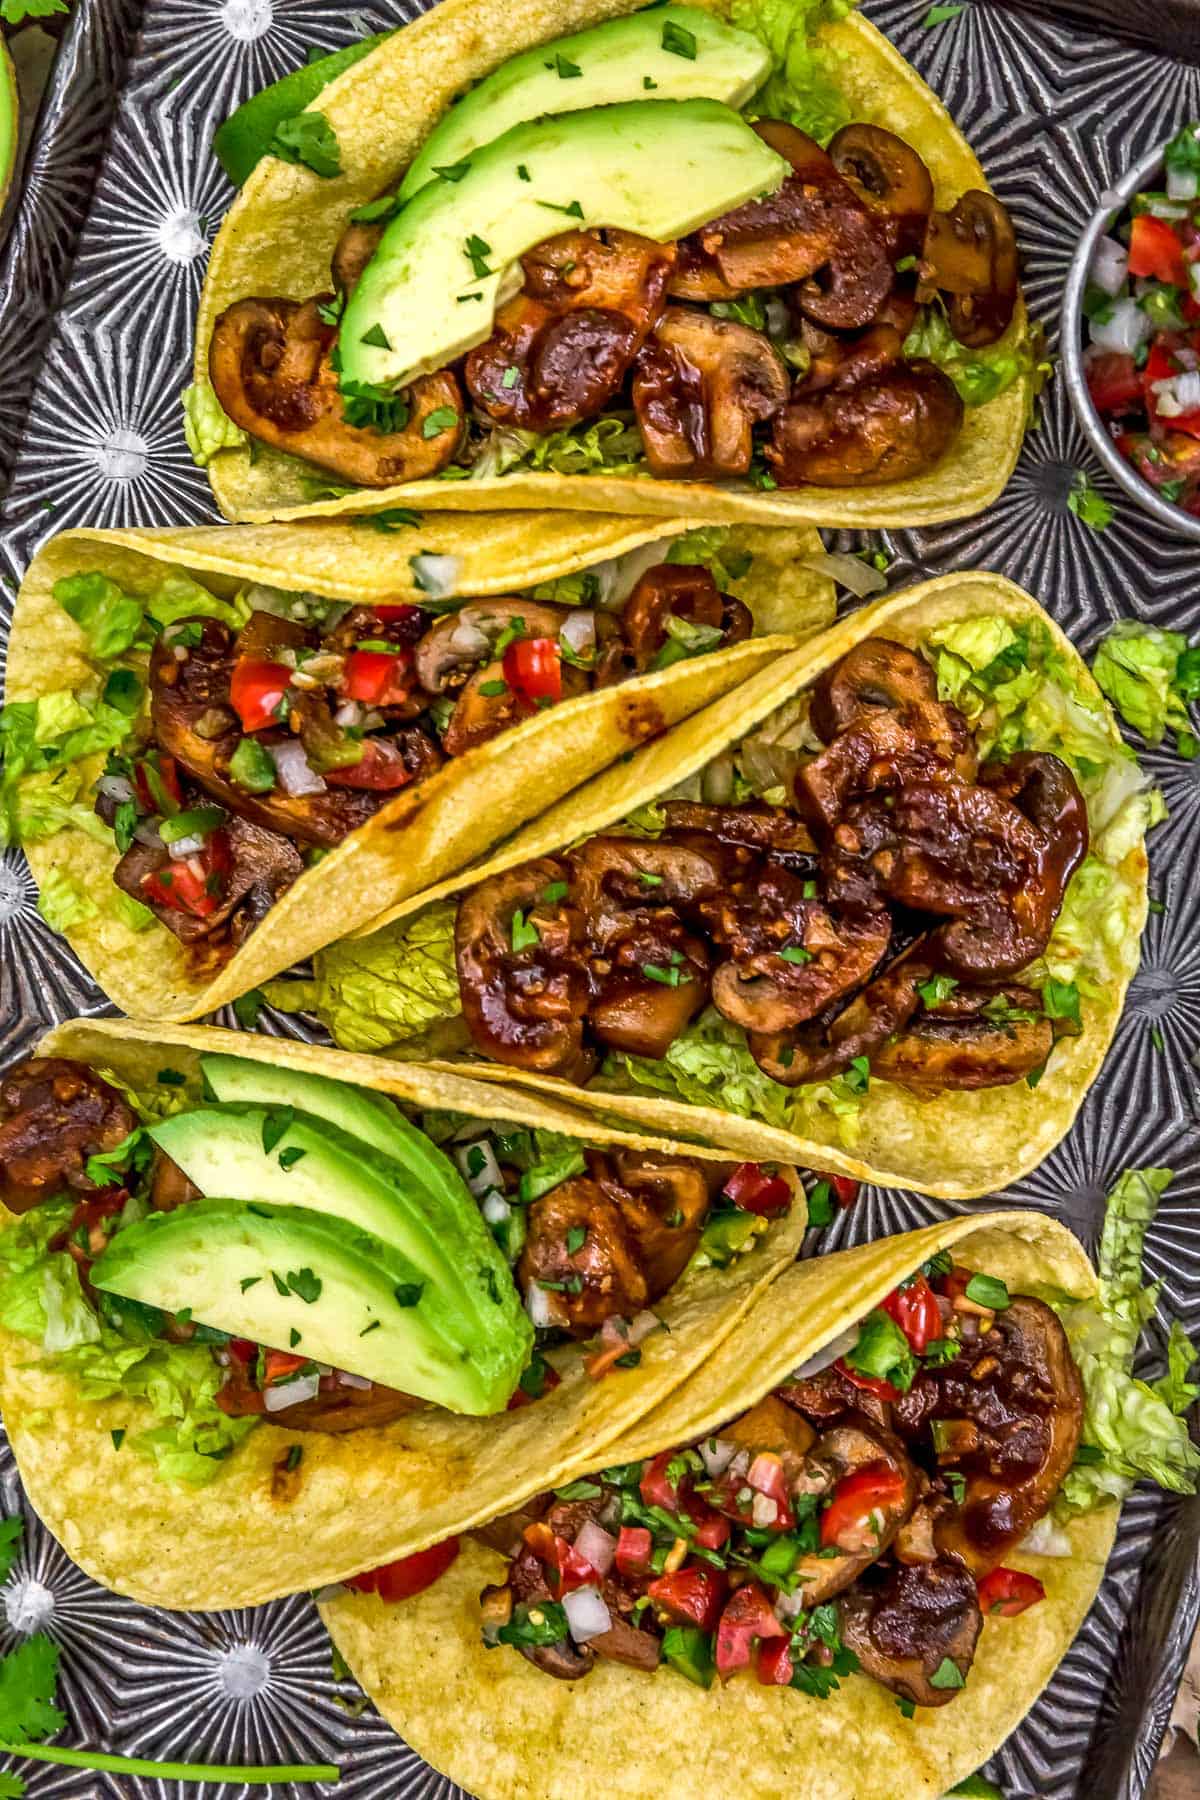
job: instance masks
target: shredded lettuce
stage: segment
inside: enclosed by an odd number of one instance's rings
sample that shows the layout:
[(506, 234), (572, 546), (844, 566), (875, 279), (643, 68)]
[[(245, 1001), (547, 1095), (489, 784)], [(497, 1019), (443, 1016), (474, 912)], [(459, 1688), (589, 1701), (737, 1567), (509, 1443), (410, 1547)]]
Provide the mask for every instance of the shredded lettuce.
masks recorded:
[(645, 466), (641, 435), (630, 417), (609, 414), (594, 420), (543, 434), (515, 428), (495, 428), (490, 432), (469, 471), (469, 479), (478, 480), (524, 467), (567, 475), (598, 473), (624, 475), (642, 472)]
[(36, 908), (44, 921), (56, 932), (63, 933), (96, 917), (98, 910), (96, 903), (78, 882), (58, 869), (52, 869), (42, 878)]
[(40, 841), (67, 827), (78, 828), (102, 843), (111, 843), (111, 834), (96, 816), (88, 797), (83, 796), (85, 778), (79, 762), (123, 743), (130, 730), (130, 717), (94, 694), (52, 693), (37, 700), (10, 702), (0, 714), (0, 846)]
[(825, 145), (838, 128), (850, 121), (850, 110), (836, 83), (836, 65), (831, 53), (816, 46), (812, 40), (819, 26), (842, 19), (854, 8), (855, 0), (732, 0), (730, 19), (735, 26), (760, 38), (771, 54), (773, 71), (746, 110), (751, 116), (785, 119)]
[(631, 1083), (688, 1102), (756, 1119), (790, 1132), (802, 1132), (818, 1111), (830, 1114), (836, 1121), (838, 1133), (844, 1143), (854, 1143), (864, 1093), (845, 1077), (789, 1089), (775, 1082), (760, 1070), (750, 1053), (744, 1032), (710, 1007), (676, 1038), (660, 1061), (628, 1055), (608, 1059), (605, 1065), (606, 1085)]
[(1061, 1519), (1087, 1512), (1108, 1499), (1122, 1500), (1138, 1479), (1146, 1478), (1173, 1492), (1194, 1493), (1200, 1466), (1200, 1450), (1192, 1443), (1182, 1414), (1198, 1391), (1186, 1378), (1198, 1355), (1177, 1322), (1170, 1329), (1167, 1376), (1153, 1386), (1131, 1375), (1139, 1335), (1158, 1302), (1159, 1287), (1141, 1285), (1144, 1238), (1173, 1172), (1165, 1167), (1125, 1171), (1109, 1194), (1099, 1256), (1099, 1292), (1095, 1300), (1059, 1307), (1086, 1393), (1082, 1441), (1093, 1460), (1077, 1462), (1067, 1476), (1055, 1506)]
[(697, 528), (685, 533), (671, 544), (664, 559), (668, 563), (682, 565), (700, 565), (710, 570), (718, 586), (723, 592), (747, 574), (752, 562), (751, 553), (735, 548), (730, 541), (730, 527), (714, 525)]
[(248, 435), (225, 414), (213, 388), (208, 382), (200, 382), (188, 387), (181, 396), (184, 415), (184, 429), (187, 445), (196, 466), (204, 469), (221, 450), (245, 447), (249, 442)]
[(339, 942), (316, 955), (312, 981), (272, 981), (264, 990), (268, 1002), (285, 1010), (313, 1011), (342, 1049), (381, 1051), (422, 1036), (434, 1026), (459, 1017), (461, 1004), (454, 953), (455, 902), (447, 899), (366, 938)]
[(181, 617), (196, 614), (215, 617), (237, 628), (248, 614), (225, 603), (180, 570), (166, 571), (150, 594), (134, 596), (124, 591), (117, 583), (97, 571), (82, 572), (60, 579), (53, 587), (54, 598), (86, 634), (90, 656), (102, 663), (111, 661), (133, 648), (147, 648), (153, 632)]
[(1184, 634), (1128, 620), (1119, 621), (1100, 643), (1091, 667), (1095, 679), (1127, 724), (1153, 745), (1161, 744), (1168, 729), (1175, 735), (1177, 753), (1189, 761), (1196, 757), (1200, 744), (1192, 729), (1187, 706), (1200, 696), (1200, 648), (1190, 648)]
[(1013, 341), (1004, 338), (1000, 343), (975, 350), (966, 349), (952, 334), (945, 312), (937, 305), (920, 308), (902, 350), (907, 358), (924, 358), (934, 363), (951, 379), (966, 407), (986, 405), (1030, 372), (1043, 379), (1050, 365), (1045, 361), (1041, 345), (1025, 331)]

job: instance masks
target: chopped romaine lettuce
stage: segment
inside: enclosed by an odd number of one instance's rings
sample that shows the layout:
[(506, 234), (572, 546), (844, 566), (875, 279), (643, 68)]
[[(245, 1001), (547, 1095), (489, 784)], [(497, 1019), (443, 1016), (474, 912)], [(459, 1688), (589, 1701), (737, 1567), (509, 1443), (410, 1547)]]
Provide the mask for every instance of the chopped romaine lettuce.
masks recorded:
[(84, 775), (77, 763), (121, 743), (130, 731), (130, 717), (95, 696), (54, 693), (35, 700), (11, 702), (0, 713), (0, 846), (40, 841), (69, 826), (80, 828), (100, 842), (109, 843), (112, 837), (83, 795)]
[(469, 471), (457, 470), (475, 481), (523, 467), (566, 475), (602, 473), (623, 475), (641, 472), (645, 466), (641, 435), (628, 417), (611, 415), (544, 434), (516, 428), (494, 428), (488, 433)]
[(902, 349), (907, 358), (926, 358), (942, 369), (954, 384), (966, 407), (984, 406), (1029, 373), (1044, 375), (1048, 370), (1039, 345), (1024, 331), (1011, 342), (1007, 337), (999, 343), (975, 350), (966, 349), (953, 335), (942, 307), (936, 305), (920, 308)]
[(670, 545), (664, 560), (671, 564), (702, 565), (710, 570), (718, 587), (723, 591), (746, 575), (753, 559), (748, 552), (736, 549), (730, 543), (730, 528), (725, 526), (705, 526), (685, 533)]
[(96, 903), (79, 883), (59, 869), (51, 869), (45, 874), (40, 885), (37, 906), (38, 913), (55, 932), (63, 933), (96, 917), (98, 909)]
[(854, 0), (733, 0), (730, 12), (731, 23), (761, 39), (772, 56), (772, 72), (747, 109), (749, 115), (787, 120), (824, 144), (850, 117), (850, 110), (836, 83), (836, 59), (813, 43), (814, 35), (821, 25), (843, 18), (853, 10)]
[(1061, 1519), (1088, 1511), (1108, 1499), (1122, 1500), (1137, 1480), (1145, 1477), (1174, 1492), (1193, 1493), (1200, 1468), (1200, 1452), (1192, 1442), (1181, 1414), (1197, 1391), (1186, 1379), (1197, 1354), (1176, 1323), (1171, 1330), (1168, 1376), (1154, 1387), (1131, 1374), (1138, 1339), (1158, 1300), (1158, 1286), (1142, 1286), (1142, 1262), (1145, 1234), (1173, 1172), (1165, 1167), (1127, 1170), (1109, 1194), (1099, 1256), (1099, 1292), (1095, 1300), (1059, 1306), (1086, 1392), (1082, 1442), (1100, 1459), (1077, 1463), (1064, 1481), (1055, 1509)]
[(1191, 761), (1200, 747), (1189, 718), (1188, 705), (1200, 695), (1200, 649), (1190, 649), (1184, 634), (1126, 619), (1117, 623), (1101, 642), (1092, 663), (1094, 678), (1127, 723), (1151, 744), (1160, 745), (1168, 728), (1175, 734), (1177, 753)]
[(184, 414), (184, 429), (187, 446), (197, 467), (206, 468), (217, 453), (225, 449), (242, 448), (249, 443), (248, 435), (225, 414), (213, 388), (208, 382), (200, 382), (188, 387), (181, 396)]

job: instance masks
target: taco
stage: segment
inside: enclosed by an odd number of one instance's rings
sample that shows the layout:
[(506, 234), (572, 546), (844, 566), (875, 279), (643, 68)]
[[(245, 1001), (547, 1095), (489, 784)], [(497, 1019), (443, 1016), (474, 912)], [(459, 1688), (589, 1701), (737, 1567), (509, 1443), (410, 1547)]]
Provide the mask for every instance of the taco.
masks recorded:
[(1068, 1129), (1115, 1031), (1146, 911), (1145, 827), (1163, 813), (1077, 652), (1032, 598), (996, 575), (948, 575), (868, 606), (525, 827), (486, 863), (449, 880), (431, 905), (318, 957), (313, 981), (270, 987), (281, 1004), (313, 1007), (340, 1043), (414, 1057), (470, 1057), (473, 1075), (518, 1082), (647, 1128), (948, 1197), (995, 1192), (1038, 1163)]
[[(1155, 1290), (1139, 1294), (1141, 1233), (1170, 1171), (1131, 1171), (1115, 1189), (1098, 1284), (1079, 1243), (1059, 1222), (1025, 1212), (946, 1222), (789, 1270), (694, 1377), (606, 1453), (585, 1479), (557, 1485), (464, 1540), (367, 1574), (321, 1607), (336, 1646), (379, 1709), (413, 1749), (481, 1800), (557, 1800), (598, 1789), (631, 1799), (664, 1790), (691, 1799), (720, 1790), (767, 1800), (803, 1775), (803, 1793), (831, 1800), (939, 1797), (988, 1758), (1029, 1709), (1075, 1637), (1102, 1581), (1122, 1498), (1141, 1474), (1177, 1492), (1193, 1491), (1200, 1462), (1182, 1417), (1193, 1389), (1173, 1375), (1155, 1391), (1130, 1376), (1135, 1343)], [(1196, 1354), (1175, 1326), (1181, 1375)]]
[(62, 931), (109, 996), (134, 1015), (181, 1018), (206, 1014), (399, 900), (422, 892), (636, 745), (728, 691), (833, 617), (833, 592), (816, 533), (715, 528), (521, 514), (445, 519), (430, 531), (414, 515), (389, 519), (386, 533), (346, 521), (291, 527), (71, 532), (45, 546), (26, 573), (13, 618), (3, 718), (3, 840), (26, 846), (46, 920)]
[(1038, 356), (1024, 316), (1012, 223), (941, 104), (874, 26), (823, 0), (735, 0), (640, 10), (629, 0), (446, 0), (346, 66), (345, 54), (295, 74), (248, 102), (218, 134), (216, 150), (244, 186), (215, 241), (200, 310), (194, 384), (185, 397), (190, 443), (227, 517), (249, 519), (369, 511), (403, 502), (450, 509), (550, 507), (844, 526), (913, 525), (977, 513), (1002, 490), (1020, 449)]
[(0, 1080), (0, 1406), (29, 1500), (76, 1561), (102, 1583), (150, 1604), (207, 1609), (244, 1605), (333, 1580), (466, 1527), (507, 1505), (517, 1471), (575, 1471), (692, 1373), (798, 1250), (807, 1208), (792, 1172), (749, 1168), (596, 1122), (531, 1096), (300, 1044), (214, 1029), (78, 1021), (58, 1028)]

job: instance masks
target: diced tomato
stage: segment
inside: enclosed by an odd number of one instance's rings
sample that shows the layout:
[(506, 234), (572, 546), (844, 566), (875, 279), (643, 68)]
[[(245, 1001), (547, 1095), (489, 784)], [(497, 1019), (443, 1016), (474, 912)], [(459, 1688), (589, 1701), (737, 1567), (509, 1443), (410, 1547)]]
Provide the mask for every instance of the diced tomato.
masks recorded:
[(903, 1498), (904, 1480), (899, 1470), (880, 1460), (855, 1471), (838, 1483), (829, 1504), (821, 1514), (820, 1527), (821, 1543), (824, 1548), (835, 1547), (851, 1555), (874, 1547), (879, 1543), (884, 1514)]
[(769, 1174), (757, 1163), (741, 1163), (725, 1183), (722, 1191), (738, 1208), (762, 1217), (773, 1217), (788, 1211), (791, 1201), (791, 1190), (783, 1176)]
[(544, 1363), (542, 1372), (543, 1376), (542, 1394), (536, 1395), (528, 1393), (525, 1388), (518, 1386), (508, 1401), (507, 1410), (516, 1410), (533, 1403), (545, 1393), (559, 1387), (562, 1378), (550, 1363)]
[(293, 671), (284, 664), (251, 659), (239, 659), (234, 665), (230, 688), (231, 701), (246, 732), (255, 732), (278, 724), (284, 694), (292, 678)]
[(182, 795), (175, 758), (160, 752), (154, 762), (144, 759), (135, 763), (133, 776), (135, 791), (139, 801), (147, 812), (160, 814), (172, 807), (177, 811), (182, 805)]
[(656, 1505), (675, 1513), (679, 1508), (681, 1482), (677, 1483), (669, 1479), (667, 1472), (669, 1466), (676, 1458), (675, 1453), (669, 1450), (657, 1454), (643, 1469), (639, 1484), (640, 1495), (646, 1505)]
[(750, 1664), (754, 1642), (789, 1636), (775, 1615), (765, 1591), (756, 1581), (750, 1581), (735, 1590), (724, 1609), (717, 1630), (715, 1659), (718, 1674), (724, 1679), (737, 1670)]
[(373, 706), (400, 705), (407, 697), (408, 688), (405, 677), (409, 659), (400, 649), (393, 653), (358, 648), (346, 657), (340, 686), (343, 694), (349, 699)]
[(707, 1632), (716, 1629), (728, 1591), (728, 1580), (723, 1571), (698, 1564), (661, 1576), (649, 1584), (647, 1591), (655, 1606), (667, 1614), (672, 1623), (695, 1626)]
[[(757, 1493), (774, 1503), (776, 1510), (775, 1518), (768, 1522), (767, 1528), (782, 1531), (790, 1530), (796, 1523), (781, 1459), (774, 1452), (762, 1452), (755, 1457), (746, 1476), (746, 1484)], [(753, 1502), (750, 1513), (753, 1518)]]
[(227, 1348), (231, 1356), (240, 1362), (248, 1364), (256, 1359), (258, 1352), (258, 1346), (253, 1341), (241, 1338), (233, 1338), (228, 1342)]
[(426, 616), (421, 607), (408, 603), (374, 603), (371, 609), (380, 620), (386, 622), (403, 620), (407, 623), (424, 625)]
[(900, 1398), (900, 1390), (884, 1379), (869, 1376), (852, 1368), (843, 1358), (839, 1358), (834, 1365), (835, 1369), (855, 1386), (885, 1401), (894, 1401)]
[(846, 1209), (857, 1200), (861, 1183), (852, 1178), (840, 1175), (830, 1175), (824, 1178), (829, 1180), (836, 1200), (839, 1206)]
[(396, 745), (387, 739), (369, 738), (364, 741), (364, 754), (357, 763), (324, 771), (324, 778), (329, 785), (374, 790), (394, 790), (406, 786), (413, 778)]
[(346, 1585), (360, 1592), (375, 1593), (385, 1602), (392, 1603), (411, 1597), (432, 1585), (454, 1562), (459, 1552), (460, 1542), (457, 1537), (450, 1537), (439, 1544), (350, 1578)]
[(1103, 415), (1113, 415), (1136, 409), (1142, 404), (1143, 388), (1141, 373), (1135, 366), (1132, 354), (1111, 351), (1102, 353), (1089, 361), (1086, 366), (1086, 377), (1089, 394), (1096, 409)]
[(264, 1352), (264, 1382), (268, 1387), (286, 1380), (304, 1366), (309, 1359), (292, 1353), (269, 1349)]
[(695, 1543), (702, 1548), (718, 1550), (728, 1541), (732, 1531), (729, 1520), (703, 1502), (696, 1496), (689, 1496), (686, 1510), (696, 1527), (693, 1537)]
[(506, 647), (503, 658), (503, 674), (508, 686), (535, 703), (540, 700), (558, 701), (562, 694), (561, 655), (557, 639), (541, 637), (516, 639)]
[(599, 1584), (601, 1577), (594, 1566), (560, 1535), (555, 1533), (544, 1523), (538, 1522), (526, 1527), (522, 1537), (554, 1577), (551, 1586), (554, 1599), (560, 1600), (569, 1592), (580, 1587)]
[(786, 1636), (769, 1639), (759, 1644), (756, 1669), (757, 1678), (761, 1685), (790, 1685), (793, 1673), (790, 1639)]
[(1187, 276), (1182, 244), (1171, 223), (1144, 212), (1133, 219), (1128, 267), (1130, 275), (1140, 278), (1152, 278), (1171, 285), (1187, 286)]
[(187, 912), (197, 917), (208, 917), (221, 905), (224, 897), (225, 879), (231, 864), (228, 836), (223, 828), (209, 834), (200, 850), (184, 859), (173, 859), (161, 868), (142, 877), (141, 886), (146, 899), (172, 910)]
[(937, 1299), (924, 1275), (919, 1275), (904, 1287), (895, 1289), (882, 1303), (884, 1309), (904, 1333), (912, 1350), (919, 1355), (923, 1355), (930, 1342), (943, 1336), (943, 1326)]
[(1015, 1617), (1045, 1598), (1045, 1587), (1037, 1578), (1024, 1572), (1004, 1567), (996, 1567), (978, 1583), (978, 1597), (981, 1610), (985, 1616)]
[(653, 1545), (651, 1532), (647, 1528), (623, 1525), (620, 1530), (615, 1557), (615, 1564), (619, 1573), (626, 1578), (635, 1578), (645, 1574), (650, 1570)]

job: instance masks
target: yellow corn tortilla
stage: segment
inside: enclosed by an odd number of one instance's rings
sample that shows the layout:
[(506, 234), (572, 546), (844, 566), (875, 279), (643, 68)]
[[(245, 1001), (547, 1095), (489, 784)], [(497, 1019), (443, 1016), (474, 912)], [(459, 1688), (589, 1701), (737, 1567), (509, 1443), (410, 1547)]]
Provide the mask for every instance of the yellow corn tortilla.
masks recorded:
[[(256, 166), (230, 211), (213, 246), (198, 319), (195, 380), (207, 382), (209, 347), (217, 317), (235, 301), (254, 296), (306, 297), (328, 289), (330, 256), (351, 212), (396, 183), (442, 112), (467, 86), (526, 48), (640, 9), (632, 0), (442, 0), (325, 88), (314, 104), (330, 122), (340, 144), (342, 173), (329, 180), (267, 156)], [(311, 469), (265, 446), (219, 452), (208, 467), (214, 495), (227, 518), (255, 520), (366, 512), (402, 503), (451, 510), (549, 507), (789, 524), (803, 520), (845, 527), (914, 526), (977, 514), (1003, 490), (1019, 452), (1030, 403), (1030, 377), (1022, 376), (997, 399), (968, 411), (957, 443), (939, 466), (914, 480), (858, 489), (818, 487), (763, 492), (741, 483), (720, 485), (603, 474), (568, 476), (532, 471), (466, 481), (424, 480), (314, 502)], [(817, 40), (838, 58), (836, 77), (854, 119), (879, 124), (901, 135), (922, 155), (933, 177), (936, 205), (946, 207), (967, 190), (988, 188), (982, 167), (939, 100), (880, 32), (857, 14), (822, 28)], [(1026, 326), (1020, 301), (1006, 342), (1017, 343)], [(697, 0), (715, 13), (727, 11), (725, 0)]]
[[(135, 932), (109, 903), (117, 850), (71, 829), (28, 845), (26, 853), (39, 886), (54, 872), (70, 877), (98, 902), (96, 916), (70, 929), (70, 944), (110, 998), (131, 1014), (183, 1020), (207, 1014), (403, 899), (414, 898), (653, 733), (670, 727), (778, 658), (834, 616), (833, 583), (799, 559), (822, 555), (817, 532), (804, 526), (787, 534), (737, 527), (738, 546), (753, 553), (749, 572), (730, 586), (754, 613), (757, 637), (546, 709), (401, 792), (366, 825), (296, 881), (234, 956), (208, 981), (196, 977), (180, 941), (157, 921)], [(284, 526), (74, 531), (55, 538), (33, 559), (17, 598), (9, 647), (6, 698), (11, 701), (97, 684), (83, 633), (53, 597), (54, 582), (67, 575), (97, 569), (133, 594), (151, 593), (167, 572), (182, 569), (223, 598), (252, 581), (348, 601), (419, 600), (409, 559), (420, 551), (455, 557), (462, 596), (515, 593), (685, 532), (692, 522), (498, 513), (484, 517), (450, 516), (384, 533), (365, 522), (331, 520)]]
[[(429, 1410), (383, 1427), (330, 1436), (263, 1423), (235, 1448), (212, 1484), (200, 1489), (167, 1483), (128, 1441), (116, 1451), (109, 1433), (124, 1430), (129, 1441), (155, 1421), (140, 1402), (84, 1400), (72, 1375), (55, 1369), (30, 1341), (0, 1329), (0, 1409), (29, 1501), (67, 1552), (93, 1579), (135, 1600), (168, 1608), (208, 1610), (248, 1605), (329, 1583), (419, 1549), (502, 1511), (518, 1483), (569, 1480), (692, 1374), (796, 1255), (807, 1218), (802, 1187), (789, 1170), (797, 1195), (791, 1211), (728, 1269), (707, 1269), (685, 1276), (655, 1309), (670, 1328), (644, 1339), (640, 1366), (591, 1379), (579, 1345), (552, 1353), (563, 1383), (529, 1406), (486, 1419)], [(596, 1120), (535, 1096), (296, 1042), (197, 1026), (151, 1027), (129, 1021), (76, 1021), (52, 1030), (35, 1053), (73, 1057), (140, 1090), (153, 1089), (158, 1068), (178, 1070), (198, 1098), (200, 1056), (224, 1053), (346, 1080), (412, 1105), (558, 1131), (590, 1142), (677, 1153), (679, 1148), (658, 1136), (598, 1126)], [(280, 1466), (297, 1442), (304, 1454), (295, 1471)], [(0, 1208), (0, 1230), (14, 1223)]]
[[(1109, 959), (1104, 992), (1084, 1004), (1082, 1034), (1058, 1041), (1041, 1082), (922, 1098), (876, 1078), (856, 1121), (857, 1137), (851, 1150), (839, 1138), (835, 1119), (817, 1110), (804, 1136), (749, 1118), (652, 1094), (574, 1087), (560, 1079), (485, 1062), (429, 1063), (433, 1068), (466, 1067), (479, 1079), (517, 1082), (590, 1110), (687, 1139), (702, 1138), (748, 1157), (769, 1157), (948, 1198), (970, 1198), (1001, 1190), (1038, 1165), (1068, 1131), (1117, 1029), (1125, 992), (1138, 964), (1140, 935), (1146, 917), (1148, 864), (1140, 841), (1114, 872), (1127, 891), (1130, 931)], [(460, 890), (492, 874), (536, 857), (560, 853), (570, 845), (614, 825), (636, 808), (664, 795), (749, 731), (862, 639), (874, 633), (914, 645), (934, 626), (972, 616), (1001, 615), (1014, 621), (1035, 620), (1048, 631), (1056, 648), (1075, 665), (1080, 683), (1101, 701), (1112, 739), (1120, 741), (1115, 721), (1072, 643), (1030, 595), (997, 574), (969, 573), (939, 577), (857, 610), (789, 657), (761, 671), (736, 691), (546, 812), (507, 841), (498, 854), (444, 882), (428, 901)], [(415, 910), (402, 903), (392, 919)]]
[[(387, 1605), (375, 1596), (345, 1592), (320, 1607), (334, 1642), (379, 1710), (414, 1750), (481, 1800), (575, 1800), (600, 1791), (625, 1800), (666, 1793), (678, 1800), (708, 1800), (715, 1793), (770, 1800), (792, 1789), (814, 1800), (932, 1800), (984, 1763), (1030, 1708), (1074, 1638), (1099, 1588), (1119, 1512), (1113, 1505), (1070, 1523), (1070, 1558), (1032, 1557), (1017, 1551), (1005, 1563), (1037, 1574), (1047, 1598), (1016, 1619), (987, 1619), (965, 1688), (944, 1707), (903, 1719), (892, 1694), (866, 1676), (854, 1675), (824, 1702), (785, 1688), (762, 1688), (749, 1673), (705, 1692), (665, 1667), (649, 1676), (603, 1660), (580, 1682), (555, 1681), (510, 1649), (485, 1650), (480, 1633), (478, 1590), (502, 1578), (503, 1558), (472, 1541), (440, 1581), (410, 1601)], [(1060, 1223), (1036, 1214), (1009, 1212), (978, 1219), (960, 1218), (797, 1266), (785, 1273), (695, 1376), (605, 1452), (607, 1464), (637, 1460), (715, 1431), (766, 1394), (809, 1356), (858, 1320), (937, 1249), (955, 1246), (959, 1260), (1002, 1277), (1013, 1292), (1048, 1287), (1086, 1296), (1095, 1291), (1095, 1276), (1078, 1242)]]

